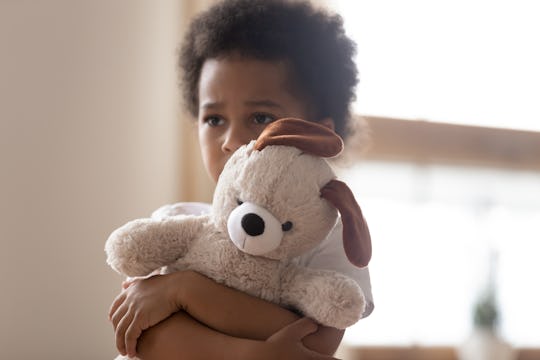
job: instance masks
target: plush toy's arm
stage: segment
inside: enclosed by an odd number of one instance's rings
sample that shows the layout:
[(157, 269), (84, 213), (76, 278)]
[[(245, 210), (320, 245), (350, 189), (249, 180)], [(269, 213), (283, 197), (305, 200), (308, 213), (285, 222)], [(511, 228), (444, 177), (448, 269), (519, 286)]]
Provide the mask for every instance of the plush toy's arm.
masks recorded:
[(205, 223), (204, 216), (181, 216), (168, 218), (164, 220), (146, 219), (140, 219), (129, 222), (112, 233), (106, 243), (107, 262), (114, 270), (129, 276), (142, 276), (171, 263), (185, 254), (191, 242), (196, 236), (200, 236)]
[(332, 271), (291, 266), (285, 273), (282, 284), (282, 302), (300, 311), (306, 316), (311, 318), (323, 325), (339, 329), (343, 329), (356, 323), (361, 317), (365, 307), (365, 301), (362, 290), (354, 280), (342, 274)]

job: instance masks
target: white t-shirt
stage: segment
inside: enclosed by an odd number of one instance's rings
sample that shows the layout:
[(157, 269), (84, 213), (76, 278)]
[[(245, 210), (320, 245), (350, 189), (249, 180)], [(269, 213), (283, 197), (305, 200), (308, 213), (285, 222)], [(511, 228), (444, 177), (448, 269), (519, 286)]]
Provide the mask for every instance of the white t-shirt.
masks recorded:
[[(331, 270), (341, 273), (350, 277), (356, 281), (363, 291), (366, 301), (366, 308), (362, 317), (367, 317), (372, 311), (374, 307), (369, 272), (368, 268), (359, 268), (353, 265), (348, 261), (343, 247), (342, 238), (342, 222), (338, 220), (328, 237), (321, 244), (311, 251), (294, 260), (300, 265), (313, 268)], [(157, 219), (163, 219), (171, 216), (180, 215), (202, 215), (210, 212), (211, 208), (211, 204), (192, 202), (189, 203), (185, 202), (162, 206), (152, 213), (152, 218)]]

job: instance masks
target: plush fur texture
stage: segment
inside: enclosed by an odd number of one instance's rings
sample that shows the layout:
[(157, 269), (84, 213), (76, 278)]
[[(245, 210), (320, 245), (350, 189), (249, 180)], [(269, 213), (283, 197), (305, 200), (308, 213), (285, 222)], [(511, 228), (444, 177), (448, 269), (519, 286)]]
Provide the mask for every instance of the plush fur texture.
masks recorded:
[[(106, 243), (107, 261), (115, 270), (128, 276), (143, 276), (163, 266), (164, 273), (187, 269), (194, 270), (226, 285), (283, 306), (296, 309), (321, 324), (342, 329), (354, 324), (362, 315), (365, 304), (362, 291), (355, 281), (344, 275), (331, 271), (295, 266), (294, 258), (312, 249), (325, 239), (338, 220), (338, 212), (329, 202), (320, 196), (321, 189), (336, 177), (325, 159), (310, 155), (292, 146), (267, 146), (260, 150), (255, 149), (255, 140), (235, 151), (225, 166), (217, 184), (211, 214), (199, 216), (177, 216), (163, 220), (141, 219), (130, 222), (113, 232)], [(276, 244), (257, 256), (251, 254), (260, 250), (258, 241), (264, 241), (266, 234), (249, 235), (242, 230), (248, 218), (241, 213), (244, 208), (250, 211), (259, 207), (264, 208), (259, 214), (267, 228), (276, 223), (269, 237)], [(251, 228), (260, 231), (260, 224), (256, 222)], [(244, 236), (231, 240), (230, 233)], [(235, 211), (241, 214), (237, 217), (230, 215)]]

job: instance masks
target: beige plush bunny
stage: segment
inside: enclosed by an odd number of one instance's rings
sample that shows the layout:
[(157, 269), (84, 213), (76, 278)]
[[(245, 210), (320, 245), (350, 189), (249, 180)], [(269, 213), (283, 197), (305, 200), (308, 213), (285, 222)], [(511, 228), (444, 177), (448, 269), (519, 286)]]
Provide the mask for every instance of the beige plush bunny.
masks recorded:
[(226, 285), (280, 305), (296, 309), (321, 324), (342, 329), (354, 324), (362, 315), (365, 304), (362, 291), (355, 281), (337, 272), (296, 266), (294, 258), (315, 247), (326, 238), (338, 219), (338, 210), (342, 214), (344, 247), (349, 260), (357, 266), (366, 266), (371, 256), (371, 242), (367, 226), (352, 194), (345, 184), (336, 180), (333, 171), (323, 158), (337, 155), (342, 150), (342, 140), (332, 131), (318, 124), (297, 119), (282, 119), (268, 125), (258, 139), (240, 148), (231, 156), (219, 178), (210, 214), (197, 216), (176, 216), (162, 220), (142, 219), (132, 221), (113, 232), (106, 243), (107, 261), (115, 270), (128, 276), (144, 276), (161, 267), (164, 273), (187, 269), (194, 270)]

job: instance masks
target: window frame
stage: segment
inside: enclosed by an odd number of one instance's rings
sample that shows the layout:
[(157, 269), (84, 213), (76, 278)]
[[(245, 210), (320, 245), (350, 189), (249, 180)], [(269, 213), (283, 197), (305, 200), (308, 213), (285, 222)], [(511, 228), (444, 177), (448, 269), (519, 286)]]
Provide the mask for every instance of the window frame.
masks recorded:
[(540, 132), (452, 124), (418, 120), (406, 120), (386, 117), (370, 116), (361, 116), (366, 123), (369, 136), (369, 142), (367, 150), (360, 142), (351, 142), (351, 150), (355, 155), (367, 160), (381, 160), (420, 163), (448, 164), (540, 171)]

